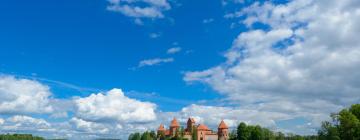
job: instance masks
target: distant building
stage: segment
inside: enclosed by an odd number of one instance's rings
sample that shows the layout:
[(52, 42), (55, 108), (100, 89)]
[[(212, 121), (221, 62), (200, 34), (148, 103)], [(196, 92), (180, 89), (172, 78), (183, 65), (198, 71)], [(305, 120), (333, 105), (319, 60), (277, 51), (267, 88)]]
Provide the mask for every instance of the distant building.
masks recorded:
[[(202, 124), (200, 124), (196, 125), (195, 121), (193, 118), (189, 118), (187, 122), (186, 128), (183, 131), (183, 137), (189, 140), (192, 140), (193, 133), (197, 132), (197, 138), (194, 140), (228, 140), (229, 136), (229, 132), (228, 127), (223, 120), (219, 123), (218, 130), (219, 131), (215, 132), (209, 129), (206, 125)], [(164, 125), (162, 124), (161, 123), (157, 131), (157, 134), (160, 138), (161, 136), (166, 137), (171, 137), (178, 136), (182, 135), (180, 131), (180, 125), (176, 119), (175, 117), (171, 122), (169, 128), (170, 129), (165, 129)]]

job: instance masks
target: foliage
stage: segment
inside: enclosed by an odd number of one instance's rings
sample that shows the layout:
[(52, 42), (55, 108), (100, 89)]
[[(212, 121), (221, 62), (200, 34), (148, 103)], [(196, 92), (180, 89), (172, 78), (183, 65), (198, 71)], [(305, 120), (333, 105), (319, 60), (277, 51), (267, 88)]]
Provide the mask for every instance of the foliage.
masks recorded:
[(336, 114), (332, 114), (331, 117), (333, 118), (333, 122), (323, 122), (322, 125), (321, 129), (318, 131), (319, 137), (320, 140), (359, 140), (360, 138), (360, 104), (354, 104), (348, 109), (344, 109), (340, 111), (340, 112)]
[(193, 126), (192, 131), (192, 140), (197, 140), (197, 127)]
[(261, 126), (257, 125), (246, 125), (245, 123), (241, 122), (238, 126), (236, 131), (236, 135), (234, 131), (230, 133), (229, 138), (231, 140), (276, 140), (317, 140), (317, 136), (303, 136), (291, 134), (288, 134), (286, 135), (280, 132), (274, 132), (266, 128), (262, 128)]
[(30, 134), (4, 134), (0, 135), (0, 140), (44, 140), (44, 138), (36, 136), (34, 136)]

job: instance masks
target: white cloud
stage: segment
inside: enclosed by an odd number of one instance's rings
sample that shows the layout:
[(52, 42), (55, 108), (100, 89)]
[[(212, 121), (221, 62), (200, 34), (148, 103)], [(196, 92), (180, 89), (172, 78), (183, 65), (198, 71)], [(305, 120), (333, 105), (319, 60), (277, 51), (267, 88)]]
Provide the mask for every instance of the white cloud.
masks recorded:
[(173, 54), (177, 53), (181, 51), (181, 47), (175, 47), (171, 48), (167, 50), (167, 54)]
[(20, 115), (16, 115), (6, 119), (6, 121), (3, 121), (2, 125), (0, 127), (2, 130), (7, 131), (52, 131), (51, 124), (46, 121), (47, 120), (34, 118), (27, 116)]
[(215, 20), (212, 18), (208, 18), (210, 19), (204, 19), (203, 22), (205, 24), (213, 22)]
[(149, 37), (154, 39), (155, 38), (159, 38), (161, 35), (161, 33), (151, 33), (150, 32)]
[(10, 76), (0, 76), (0, 112), (3, 113), (17, 114), (30, 113), (49, 113), (53, 111), (53, 107), (49, 104), (51, 93), (48, 87), (36, 81), (25, 79), (20, 79)]
[(70, 122), (72, 124), (75, 126), (75, 130), (81, 131), (83, 132), (94, 133), (101, 134), (105, 133), (109, 133), (110, 127), (109, 129), (106, 125), (99, 123), (87, 121), (86, 121), (75, 117), (71, 119)]
[(136, 18), (163, 18), (164, 16), (163, 12), (171, 9), (171, 7), (168, 1), (166, 0), (108, 0), (109, 4), (107, 8), (110, 11), (119, 12), (126, 16)]
[(245, 122), (249, 124), (258, 124), (267, 127), (275, 127), (275, 120), (284, 120), (290, 118), (287, 114), (283, 113), (263, 111), (260, 111), (255, 109), (249, 108), (227, 107), (206, 106), (194, 104), (183, 108), (180, 112), (181, 116), (185, 118), (191, 116), (195, 118), (197, 122), (206, 124), (213, 128), (217, 128), (217, 127), (221, 120), (225, 120), (229, 127), (235, 128), (240, 122)]
[(5, 120), (1, 118), (0, 119), (0, 125), (4, 124), (5, 122)]
[[(234, 41), (233, 45), (225, 55), (227, 61), (220, 65), (206, 70), (185, 73), (184, 81), (193, 82), (199, 81), (208, 84), (214, 89), (224, 95), (227, 99), (243, 106), (252, 106), (257, 110), (285, 113), (296, 117), (306, 113), (305, 118), (313, 122), (320, 121), (328, 118), (329, 113), (337, 111), (343, 107), (360, 101), (360, 71), (360, 41), (356, 38), (360, 31), (359, 25), (360, 21), (360, 2), (351, 0), (337, 1), (320, 0), (316, 1), (308, 0), (297, 0), (278, 5), (267, 2), (263, 4), (257, 3), (238, 12), (226, 15), (229, 18), (246, 18), (240, 22), (249, 27), (249, 31), (241, 33)], [(252, 25), (258, 22), (270, 26), (270, 30), (253, 30)], [(311, 123), (316, 128), (319, 124)]]
[(149, 59), (140, 61), (138, 67), (150, 66), (157, 65), (163, 63), (169, 63), (174, 61), (174, 59), (172, 58), (155, 58), (153, 59)]
[(88, 121), (99, 122), (114, 121), (120, 123), (143, 122), (147, 122), (156, 120), (155, 108), (156, 110), (156, 105), (152, 103), (148, 102), (143, 102), (133, 99), (126, 97), (123, 92), (119, 89), (113, 89), (105, 93), (92, 94), (88, 97), (80, 98), (75, 100), (76, 106), (76, 117)]

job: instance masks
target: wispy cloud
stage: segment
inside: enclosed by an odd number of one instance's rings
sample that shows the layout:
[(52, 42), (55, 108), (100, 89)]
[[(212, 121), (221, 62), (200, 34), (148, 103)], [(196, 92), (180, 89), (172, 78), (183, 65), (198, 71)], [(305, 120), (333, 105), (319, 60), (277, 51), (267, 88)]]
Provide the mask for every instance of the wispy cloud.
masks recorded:
[(212, 18), (208, 18), (210, 19), (204, 19), (203, 22), (204, 24), (213, 22), (215, 20)]
[(135, 0), (137, 1), (129, 0), (107, 0), (109, 4), (107, 7), (107, 10), (120, 13), (128, 17), (134, 18), (135, 24), (142, 25), (143, 25), (143, 23), (142, 19), (155, 19), (164, 18), (165, 16), (163, 12), (171, 9), (171, 7), (170, 3), (166, 0)]
[(154, 38), (159, 38), (161, 35), (161, 33), (150, 33), (149, 36), (151, 38), (156, 39)]
[[(30, 76), (18, 75), (14, 75), (15, 77), (20, 78), (24, 78), (33, 80), (49, 84), (50, 85), (52, 85), (75, 90), (81, 93), (91, 93), (103, 91), (103, 89), (95, 88), (85, 87), (79, 86), (74, 84), (61, 81), (49, 79), (35, 76)], [(0, 76), (7, 76), (7, 74), (0, 73)]]
[(157, 65), (163, 63), (169, 63), (174, 61), (174, 59), (172, 58), (155, 58), (153, 59), (149, 59), (140, 61), (138, 67), (150, 66)]
[(175, 47), (171, 48), (167, 50), (167, 54), (174, 54), (180, 52), (182, 48), (180, 47)]

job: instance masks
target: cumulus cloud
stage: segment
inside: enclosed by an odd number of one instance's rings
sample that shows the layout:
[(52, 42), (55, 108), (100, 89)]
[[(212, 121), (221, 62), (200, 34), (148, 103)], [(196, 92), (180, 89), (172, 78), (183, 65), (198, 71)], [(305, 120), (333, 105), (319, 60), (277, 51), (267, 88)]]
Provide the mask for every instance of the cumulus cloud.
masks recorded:
[(152, 59), (149, 59), (140, 61), (138, 67), (150, 66), (162, 64), (160, 63), (169, 63), (174, 61), (174, 59), (172, 58), (156, 58)]
[(53, 111), (53, 109), (49, 102), (50, 100), (51, 93), (48, 86), (42, 84), (36, 81), (25, 79), (21, 79), (10, 76), (0, 76), (0, 112), (7, 114), (15, 114), (38, 113), (49, 113)]
[(284, 120), (290, 118), (288, 114), (282, 113), (255, 110), (251, 108), (224, 107), (209, 106), (199, 105), (194, 104), (183, 108), (180, 112), (181, 116), (185, 117), (189, 117), (189, 116), (193, 117), (200, 123), (204, 123), (212, 127), (213, 128), (217, 128), (217, 127), (221, 120), (223, 120), (227, 123), (229, 127), (236, 127), (239, 123), (240, 122), (245, 122), (249, 124), (259, 124), (268, 127), (275, 127), (275, 120)]
[(104, 93), (92, 94), (88, 97), (80, 98), (75, 100), (76, 108), (76, 117), (87, 121), (100, 122), (113, 121), (121, 123), (126, 123), (137, 122), (139, 123), (152, 121), (156, 119), (156, 113), (155, 115), (156, 105), (149, 102), (143, 102), (133, 99), (126, 97), (123, 92), (119, 89), (113, 89)]
[(167, 50), (167, 54), (173, 54), (177, 53), (181, 51), (181, 47), (172, 47), (174, 48), (170, 48)]
[[(249, 27), (249, 31), (241, 33), (234, 41), (232, 46), (225, 55), (227, 61), (220, 65), (206, 70), (185, 73), (184, 80), (188, 82), (202, 82), (208, 84), (214, 89), (232, 101), (237, 102), (243, 106), (255, 106), (257, 110), (265, 110), (291, 114), (309, 114), (305, 117), (310, 120), (327, 119), (328, 114), (336, 111), (343, 107), (360, 101), (360, 71), (360, 41), (356, 38), (360, 31), (359, 25), (360, 21), (360, 15), (359, 2), (350, 0), (340, 1), (329, 1), (295, 0), (285, 4), (274, 4), (270, 2), (261, 3), (257, 2), (241, 11), (226, 15), (227, 18), (240, 18), (243, 24)], [(261, 23), (271, 28), (264, 30), (251, 28), (255, 23)], [(283, 103), (294, 107), (283, 107)], [(313, 127), (320, 126), (316, 123)]]
[(0, 127), (2, 130), (7, 131), (51, 131), (52, 129), (50, 123), (43, 119), (39, 119), (28, 116), (20, 115), (16, 115), (6, 119), (6, 121), (3, 121), (2, 125)]
[(141, 18), (153, 18), (151, 19), (160, 18), (164, 18), (164, 14), (163, 12), (171, 9), (171, 7), (168, 1), (166, 0), (116, 0), (108, 0), (109, 4), (107, 8), (110, 11), (119, 12), (126, 16), (134, 18), (136, 23), (141, 23), (140, 26), (142, 23)]

